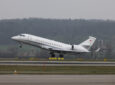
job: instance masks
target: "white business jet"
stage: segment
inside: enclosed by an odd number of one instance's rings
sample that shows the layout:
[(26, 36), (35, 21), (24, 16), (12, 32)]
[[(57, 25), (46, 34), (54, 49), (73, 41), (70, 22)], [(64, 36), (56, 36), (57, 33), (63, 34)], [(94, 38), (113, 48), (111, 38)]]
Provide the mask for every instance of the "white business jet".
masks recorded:
[(76, 54), (89, 53), (90, 51), (91, 46), (93, 45), (96, 39), (95, 37), (89, 36), (89, 38), (85, 41), (81, 43), (78, 45), (73, 45), (67, 44), (60, 42), (48, 39), (33, 35), (29, 34), (22, 34), (15, 36), (11, 37), (11, 39), (12, 39), (19, 42), (20, 44), (20, 46), (21, 48), (23, 43), (26, 44), (38, 47), (44, 49), (49, 50), (51, 55), (51, 57), (55, 57), (55, 53), (59, 53), (59, 57), (62, 58), (63, 58), (64, 54), (70, 53), (71, 54)]

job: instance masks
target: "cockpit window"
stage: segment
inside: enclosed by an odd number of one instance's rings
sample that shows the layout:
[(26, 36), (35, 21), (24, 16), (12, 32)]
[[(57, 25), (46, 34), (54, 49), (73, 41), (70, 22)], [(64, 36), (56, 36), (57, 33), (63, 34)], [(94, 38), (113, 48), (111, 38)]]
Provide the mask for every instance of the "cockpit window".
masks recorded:
[(25, 37), (25, 35), (23, 34), (21, 34), (19, 35)]

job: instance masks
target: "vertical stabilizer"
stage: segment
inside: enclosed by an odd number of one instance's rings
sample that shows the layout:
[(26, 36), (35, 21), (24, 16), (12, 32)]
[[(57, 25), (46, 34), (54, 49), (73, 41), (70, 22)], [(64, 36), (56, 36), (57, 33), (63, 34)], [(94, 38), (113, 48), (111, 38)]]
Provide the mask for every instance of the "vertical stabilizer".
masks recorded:
[(88, 37), (90, 38), (85, 41), (79, 44), (80, 45), (88, 50), (89, 50), (94, 43), (96, 39), (95, 37), (90, 36)]

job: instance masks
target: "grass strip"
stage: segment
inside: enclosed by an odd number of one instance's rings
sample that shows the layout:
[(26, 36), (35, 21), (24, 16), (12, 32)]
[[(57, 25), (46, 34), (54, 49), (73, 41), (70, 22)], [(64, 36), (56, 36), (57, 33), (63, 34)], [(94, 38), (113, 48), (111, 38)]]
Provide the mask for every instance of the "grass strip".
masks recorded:
[(53, 66), (22, 66), (16, 65), (12, 66), (8, 65), (0, 65), (0, 74), (115, 74), (115, 67), (113, 66), (55, 66), (57, 67)]

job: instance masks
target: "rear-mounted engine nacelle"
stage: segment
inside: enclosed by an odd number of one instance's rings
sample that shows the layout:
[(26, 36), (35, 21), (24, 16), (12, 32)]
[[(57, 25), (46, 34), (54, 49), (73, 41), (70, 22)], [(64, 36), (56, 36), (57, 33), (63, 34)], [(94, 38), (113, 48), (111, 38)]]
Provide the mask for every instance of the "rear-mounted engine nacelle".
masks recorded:
[(74, 50), (75, 46), (74, 45), (70, 45), (72, 46), (71, 49)]

